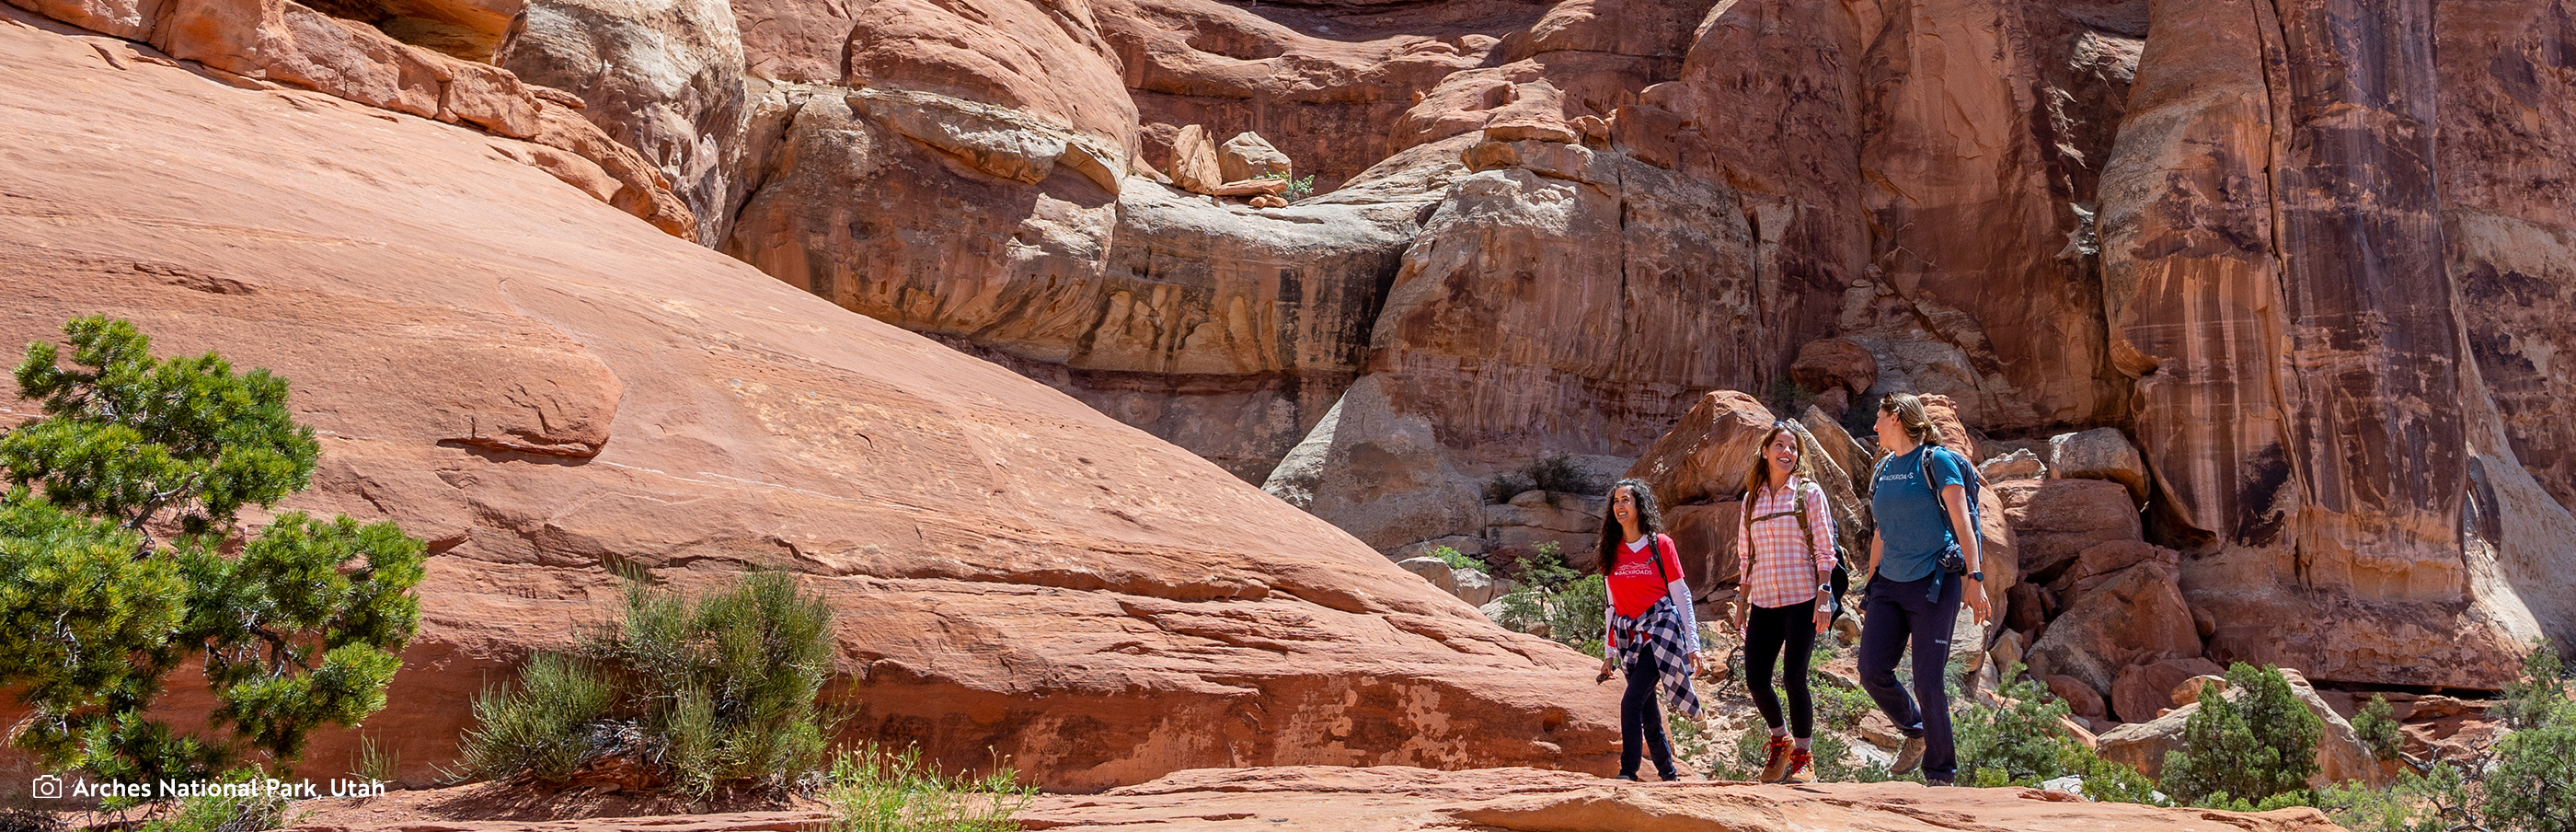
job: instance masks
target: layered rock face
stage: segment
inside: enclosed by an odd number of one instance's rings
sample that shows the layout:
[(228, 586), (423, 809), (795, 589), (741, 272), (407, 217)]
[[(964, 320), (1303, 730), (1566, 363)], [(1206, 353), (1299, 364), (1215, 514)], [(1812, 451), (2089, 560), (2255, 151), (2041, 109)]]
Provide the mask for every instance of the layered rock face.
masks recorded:
[[(2166, 498), (2167, 532), (2213, 553), (2187, 569), (2187, 586), (2221, 621), (2212, 649), (2238, 658), (2299, 664), (2322, 679), (2492, 686), (2534, 631), (2536, 586), (2505, 587), (2492, 574), (2570, 562), (2567, 543), (2477, 522), (2473, 478), (2529, 479), (2508, 449), (2483, 438), (2495, 429), (2487, 391), (2471, 364), (2494, 365), (2515, 386), (2535, 384), (2492, 332), (2532, 326), (2528, 318), (2473, 314), (2463, 303), (2493, 303), (2489, 239), (2464, 248), (2449, 242), (2449, 227), (2489, 230), (2477, 217), (2443, 217), (2447, 180), (2516, 169), (2514, 157), (2459, 159), (2434, 104), (2450, 88), (2519, 88), (2514, 72), (2436, 64), (2437, 31), (2492, 32), (2493, 17), (2519, 20), (2530, 13), (2496, 5), (2435, 18), (2428, 3), (2210, 2), (2160, 4), (2118, 149), (2103, 180), (2106, 295), (2118, 368), (2137, 379), (2139, 434)], [(2474, 149), (2499, 125), (2468, 119), (2458, 140)], [(2513, 188), (2470, 184), (2471, 202), (2492, 202)], [(2523, 498), (2523, 508), (2563, 517), (2557, 506)], [(2561, 633), (2571, 623), (2551, 608), (2546, 626)], [(2508, 394), (2509, 411), (2527, 411), (2529, 398)], [(2465, 39), (2491, 50), (2502, 45), (2472, 33)], [(2389, 622), (2389, 627), (2351, 628), (2351, 620)]]
[[(98, 312), (135, 320), (166, 354), (211, 350), (293, 380), (296, 417), (318, 429), (324, 447), (314, 489), (280, 507), (393, 519), (429, 543), (423, 626), (381, 712), (364, 729), (421, 783), (452, 758), (472, 694), (536, 648), (562, 645), (615, 601), (611, 564), (635, 565), (678, 587), (709, 587), (752, 565), (789, 570), (837, 610), (836, 696), (865, 708), (845, 738), (915, 744), (953, 770), (986, 767), (997, 753), (1050, 789), (1100, 789), (1194, 767), (1274, 764), (1559, 765), (1608, 772), (1614, 692), (1592, 683), (1590, 659), (1540, 639), (1504, 632), (1337, 529), (1272, 499), (1213, 465), (1002, 368), (843, 310), (721, 255), (674, 239), (503, 153), (520, 142), (314, 93), (179, 67), (152, 50), (0, 9), (0, 293), (11, 298), (0, 344), (51, 338), (65, 318)], [(359, 737), (339, 730), (317, 737), (309, 771), (347, 772)], [(0, 417), (29, 416), (29, 404), (0, 400)]]

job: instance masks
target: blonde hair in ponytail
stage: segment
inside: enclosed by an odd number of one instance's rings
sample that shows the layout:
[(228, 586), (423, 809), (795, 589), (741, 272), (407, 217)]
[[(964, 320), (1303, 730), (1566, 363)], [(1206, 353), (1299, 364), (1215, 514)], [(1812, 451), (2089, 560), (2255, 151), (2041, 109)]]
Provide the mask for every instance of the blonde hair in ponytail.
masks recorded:
[(1919, 445), (1939, 444), (1943, 438), (1940, 429), (1930, 418), (1920, 398), (1914, 394), (1898, 392), (1889, 394), (1883, 398), (1879, 406), (1880, 412), (1895, 413), (1909, 436)]

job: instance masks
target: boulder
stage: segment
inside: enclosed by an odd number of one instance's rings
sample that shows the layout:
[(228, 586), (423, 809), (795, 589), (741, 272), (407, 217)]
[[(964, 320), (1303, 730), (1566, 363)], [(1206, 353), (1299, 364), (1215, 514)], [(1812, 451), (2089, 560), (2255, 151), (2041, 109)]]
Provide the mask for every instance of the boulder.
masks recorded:
[(2145, 722), (2160, 716), (2164, 710), (2175, 706), (2172, 691), (2184, 681), (2197, 676), (2222, 674), (2224, 669), (2204, 658), (2192, 656), (2174, 660), (2134, 664), (2120, 670), (2112, 687), (2109, 705), (2118, 719), (2125, 722)]
[(2035, 454), (2025, 449), (1989, 459), (1978, 466), (1980, 478), (1988, 482), (1998, 482), (2008, 480), (2020, 480), (2041, 479), (2049, 476), (2049, 469)]
[(1216, 150), (1220, 174), (1224, 181), (1236, 181), (1267, 177), (1284, 180), (1292, 171), (1291, 160), (1256, 133), (1247, 130), (1232, 137)]
[(1172, 142), (1171, 161), (1167, 169), (1175, 185), (1185, 190), (1203, 194), (1212, 194), (1230, 178), (1224, 175), (1217, 148), (1204, 126), (1194, 124), (1181, 127)]
[(1763, 438), (1775, 420), (1770, 411), (1751, 396), (1734, 390), (1714, 390), (1702, 395), (1677, 424), (1648, 446), (1626, 475), (1647, 481), (1665, 507), (1710, 502), (1730, 502), (1740, 500), (1742, 479), (1757, 455)]
[(2106, 719), (2105, 703), (2100, 695), (2088, 683), (2070, 676), (2049, 673), (2039, 678), (2055, 696), (2067, 703), (2071, 713), (2097, 723)]
[(1451, 568), (1441, 559), (1430, 557), (1417, 557), (1400, 561), (1397, 566), (1422, 578), (1436, 589), (1454, 596), (1457, 592), (1457, 583)]
[(2008, 630), (1998, 636), (1994, 644), (1987, 652), (1997, 667), (2010, 668), (2019, 666), (2026, 667), (2025, 659), (2026, 639), (2020, 632)]
[(2022, 577), (2045, 583), (2061, 574), (2085, 550), (2105, 542), (2142, 540), (2142, 527), (2137, 508), (2124, 488), (2108, 481), (2084, 479), (2010, 480), (1994, 485), (2003, 507), (2002, 515), (2012, 531), (2018, 549)]
[(1480, 535), (1485, 525), (1484, 504), (1473, 483), (1448, 466), (1426, 421), (1394, 413), (1377, 381), (1365, 377), (1346, 391), (1304, 440), (1291, 450), (1262, 486), (1265, 491), (1356, 536), (1373, 547), (1386, 548), (1445, 535)]
[(2172, 703), (2177, 707), (2194, 703), (2214, 691), (2220, 693), (2227, 692), (2231, 688), (2222, 674), (2207, 674), (2188, 678), (2175, 685), (2170, 694)]
[[(2049, 589), (2057, 595), (2060, 607), (2074, 607), (2083, 605), (2082, 595), (2097, 586), (2110, 575), (2139, 563), (2155, 561), (2180, 569), (2178, 553), (2140, 541), (2116, 539), (2088, 547), (2058, 575), (2048, 583)], [(2196, 633), (2198, 628), (2196, 617), (2192, 623)]]
[(2126, 765), (2143, 773), (2151, 780), (2160, 777), (2167, 753), (2181, 749), (2183, 732), (2188, 719), (2198, 706), (2193, 704), (2178, 707), (2148, 721), (2125, 723), (2097, 734), (2095, 751), (2103, 760)]
[(2120, 430), (2113, 428), (2097, 428), (2080, 432), (2054, 435), (2049, 441), (2048, 472), (2051, 477), (2072, 479), (2077, 478), (2105, 480), (2117, 483), (2127, 488), (2133, 501), (2144, 505), (2149, 493), (2148, 471), (2137, 449)]
[(1515, 588), (1513, 582), (1492, 576), (1481, 570), (1471, 569), (1452, 569), (1452, 578), (1454, 588), (1453, 593), (1462, 601), (1480, 608), (1501, 596), (1509, 593)]
[(1790, 377), (1808, 391), (1819, 394), (1838, 387), (1854, 395), (1868, 391), (1878, 378), (1878, 361), (1867, 349), (1848, 339), (1828, 338), (1810, 342), (1800, 347), (1790, 367)]
[(2005, 616), (2007, 628), (2023, 633), (2034, 633), (2042, 627), (2056, 610), (2056, 606), (2048, 601), (2044, 595), (2046, 591), (2042, 585), (2024, 582), (2016, 585), (2008, 591)]
[(2027, 660), (2034, 675), (2062, 675), (2076, 678), (2100, 696), (2111, 692), (2118, 670), (2137, 661), (2200, 655), (2202, 646), (2179, 588), (2179, 572), (2173, 564), (2148, 560), (2104, 576), (2087, 594), (2083, 603), (2070, 605), (2067, 611), (2049, 623), (2037, 643), (2029, 651)]
[[(610, 615), (622, 566), (690, 591), (719, 586), (752, 566), (786, 571), (835, 609), (834, 703), (867, 706), (838, 739), (914, 744), (945, 770), (972, 770), (1003, 754), (1037, 786), (1095, 792), (1191, 767), (1298, 762), (1557, 766), (1610, 773), (1616, 691), (1592, 683), (1593, 659), (1501, 629), (1346, 534), (1253, 488), (1217, 466), (1000, 366), (830, 304), (723, 255), (673, 238), (492, 149), (493, 136), (296, 89), (240, 89), (177, 66), (104, 60), (92, 41), (13, 21), (0, 36), (0, 216), (50, 220), (0, 222), (0, 344), (58, 339), (60, 321), (97, 312), (139, 321), (163, 355), (219, 351), (237, 367), (267, 367), (295, 384), (290, 408), (322, 438), (312, 489), (276, 507), (393, 520), (428, 543), (421, 629), (365, 735), (402, 760), (401, 778), (425, 781), (453, 752), (477, 687)], [(301, 774), (319, 779), (356, 768), (361, 731), (317, 731)]]

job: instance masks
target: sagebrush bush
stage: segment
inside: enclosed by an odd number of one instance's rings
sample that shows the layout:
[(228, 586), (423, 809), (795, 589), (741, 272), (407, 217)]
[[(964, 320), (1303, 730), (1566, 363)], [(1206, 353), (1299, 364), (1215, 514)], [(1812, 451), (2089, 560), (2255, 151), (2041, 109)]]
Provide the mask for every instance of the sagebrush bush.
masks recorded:
[(584, 658), (553, 653), (538, 653), (521, 666), (515, 691), (487, 687), (471, 704), (477, 727), (463, 735), (460, 752), (470, 773), (497, 780), (526, 772), (545, 782), (563, 782), (593, 757), (593, 726), (608, 715), (618, 699), (615, 685)]
[(488, 691), (473, 703), (479, 728), (468, 734), (462, 751), (473, 773), (493, 779), (526, 774), (559, 783), (602, 756), (636, 754), (683, 790), (701, 797), (734, 783), (778, 788), (822, 764), (834, 719), (816, 703), (831, 667), (831, 611), (821, 597), (798, 591), (792, 575), (753, 571), (725, 589), (694, 598), (630, 578), (621, 622), (593, 636), (579, 655), (540, 654), (524, 665), (516, 692)]
[(2231, 695), (2205, 695), (2185, 726), (2181, 749), (2168, 753), (2160, 782), (2160, 789), (2185, 804), (2227, 808), (2251, 805), (2258, 808), (2278, 799), (2307, 800), (2307, 781), (2319, 771), (2315, 756), (2324, 723), (2297, 698), (2286, 679), (2275, 667), (2253, 667), (2239, 662), (2226, 672)]

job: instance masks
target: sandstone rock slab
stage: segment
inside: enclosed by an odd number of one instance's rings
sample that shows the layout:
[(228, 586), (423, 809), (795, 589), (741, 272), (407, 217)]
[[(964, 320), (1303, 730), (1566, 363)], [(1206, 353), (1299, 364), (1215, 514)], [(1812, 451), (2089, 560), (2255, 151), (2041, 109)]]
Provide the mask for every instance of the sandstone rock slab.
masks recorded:
[[(431, 543), (422, 630), (368, 734), (402, 756), (408, 777), (450, 760), (475, 686), (606, 613), (618, 590), (607, 564), (634, 564), (682, 588), (710, 587), (753, 565), (790, 570), (838, 611), (835, 695), (869, 706), (850, 736), (911, 743), (955, 769), (986, 764), (995, 750), (1051, 788), (1097, 789), (1226, 762), (1395, 761), (1457, 767), (1485, 758), (1609, 769), (1611, 699), (1581, 655), (1497, 628), (1358, 542), (1190, 455), (995, 365), (847, 312), (712, 252), (673, 240), (490, 148), (487, 135), (426, 119), (393, 118), (308, 91), (229, 88), (174, 66), (104, 64), (87, 42), (18, 25), (0, 28), (0, 147), (0, 279), (20, 316), (0, 325), (0, 342), (37, 340), (71, 315), (100, 312), (136, 319), (170, 353), (212, 349), (295, 380), (295, 416), (320, 429), (324, 449), (314, 488), (283, 507), (393, 519)], [(497, 423), (529, 425), (525, 445), (595, 445), (587, 457), (463, 443)], [(317, 777), (351, 768), (358, 733), (323, 731), (306, 762)], [(35, 93), (69, 83), (86, 91), (73, 107)]]

